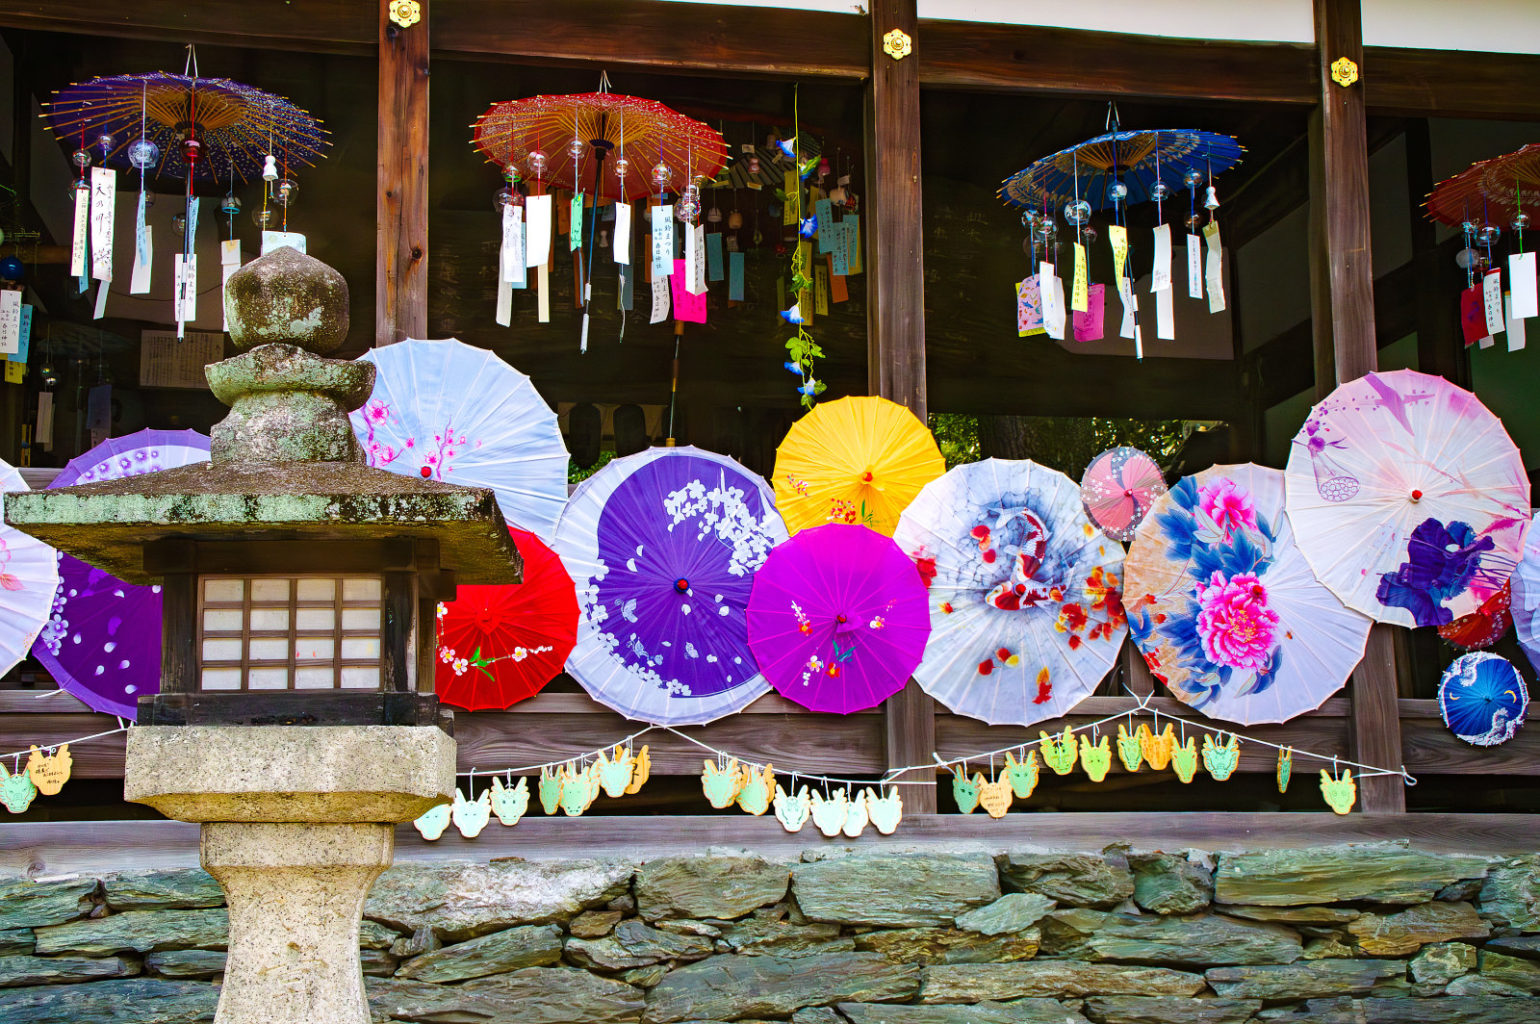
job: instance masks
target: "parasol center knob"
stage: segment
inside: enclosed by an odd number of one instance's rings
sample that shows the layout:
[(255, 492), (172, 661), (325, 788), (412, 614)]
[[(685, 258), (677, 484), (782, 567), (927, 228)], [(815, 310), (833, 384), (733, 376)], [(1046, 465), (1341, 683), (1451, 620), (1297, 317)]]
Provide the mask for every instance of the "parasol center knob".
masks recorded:
[(1129, 498), (1133, 497), (1133, 493), (1131, 489), (1125, 489), (1123, 493), (1124, 497)]
[(194, 137), (189, 137), (183, 143), (183, 154), (185, 159), (188, 164), (196, 163), (201, 157), (202, 145), (200, 141)]
[(875, 477), (871, 470), (866, 470), (861, 477), (862, 481), (866, 483), (871, 483)]
[(690, 588), (689, 581), (685, 578), (678, 578), (674, 583), (674, 588), (678, 593), (683, 594), (687, 593)]
[(1415, 503), (1420, 501), (1423, 496), (1423, 492), (1419, 489), (1413, 489), (1410, 494), (1410, 500)]
[(837, 614), (836, 619), (837, 623), (841, 624), (845, 624), (848, 620), (846, 615), (842, 614)]
[(432, 474), (432, 469), (428, 466), (422, 466), (420, 470), (420, 475), (424, 478), (430, 478)]

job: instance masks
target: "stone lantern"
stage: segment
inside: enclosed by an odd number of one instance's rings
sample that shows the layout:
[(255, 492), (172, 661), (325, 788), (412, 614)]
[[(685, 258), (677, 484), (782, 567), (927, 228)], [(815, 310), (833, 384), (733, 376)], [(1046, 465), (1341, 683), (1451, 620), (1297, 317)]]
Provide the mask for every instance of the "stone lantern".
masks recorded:
[(456, 764), (451, 712), (440, 709), (433, 689), (436, 603), (453, 597), (456, 583), (518, 583), (521, 566), (492, 493), (368, 468), (347, 418), (373, 391), (374, 365), (328, 358), (348, 332), (348, 288), (335, 269), (283, 247), (238, 270), (229, 281), (226, 303), (232, 342), (242, 353), (206, 368), (213, 393), (232, 410), (212, 431), (210, 462), (87, 485), (4, 495), (8, 523), (130, 582), (161, 584), (164, 610), (161, 693), (140, 699), (138, 726), (128, 733), (124, 796), (174, 818), (202, 823), (201, 861), (226, 890), (230, 919), (229, 953), (216, 1021), (220, 1024), (368, 1024), (357, 946), (360, 918), (368, 888), (393, 857), (393, 827), (452, 797)]

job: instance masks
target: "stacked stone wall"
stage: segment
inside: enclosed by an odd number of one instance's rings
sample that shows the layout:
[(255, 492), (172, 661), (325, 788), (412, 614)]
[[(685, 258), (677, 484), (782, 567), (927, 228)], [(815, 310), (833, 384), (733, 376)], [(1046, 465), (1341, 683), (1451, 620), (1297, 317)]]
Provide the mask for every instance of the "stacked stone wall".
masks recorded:
[[(1429, 854), (1395, 844), (1226, 854), (1104, 852), (1092, 855), (1017, 851), (972, 854), (811, 852), (791, 864), (740, 852), (647, 861), (521, 861), (397, 865), (380, 878), (368, 902), (360, 944), (374, 1020), (438, 1024), (597, 1024), (786, 1021), (801, 1024), (1491, 1024), (1540, 1021), (1540, 855), (1518, 858)], [(186, 1024), (212, 1020), (224, 958), (226, 920), (220, 888), (199, 869), (38, 880), (0, 879), (0, 1024)]]

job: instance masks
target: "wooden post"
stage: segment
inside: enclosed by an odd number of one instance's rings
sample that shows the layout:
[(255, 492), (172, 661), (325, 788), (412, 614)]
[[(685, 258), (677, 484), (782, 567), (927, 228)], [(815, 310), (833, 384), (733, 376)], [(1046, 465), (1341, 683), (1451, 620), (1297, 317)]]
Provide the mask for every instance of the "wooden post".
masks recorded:
[[(871, 4), (872, 72), (868, 96), (866, 144), (871, 177), (869, 184), (867, 271), (868, 303), (868, 391), (907, 406), (924, 422), (926, 415), (925, 342), (921, 221), (919, 68), (916, 0), (876, 0)], [(929, 763), (935, 748), (934, 703), (911, 678), (906, 688), (885, 703), (888, 766)], [(937, 807), (934, 785), (903, 787), (905, 811), (931, 814)], [(896, 30), (907, 37), (909, 53), (897, 59), (885, 50), (885, 37)], [(934, 772), (910, 774), (907, 781), (934, 780)]]
[[(1354, 380), (1377, 368), (1377, 343), (1374, 316), (1374, 284), (1371, 258), (1367, 136), (1362, 77), (1375, 74), (1374, 67), (1364, 67), (1360, 0), (1313, 0), (1321, 101), (1311, 123), (1311, 302), (1315, 349), (1317, 397), (1323, 397), (1339, 383)], [(1355, 761), (1391, 767), (1403, 763), (1392, 628), (1378, 623), (1372, 627), (1364, 657), (1353, 675), (1352, 749)], [(1405, 811), (1404, 784), (1397, 776), (1381, 776), (1360, 780), (1360, 808), (1367, 813)], [(1345, 58), (1356, 67), (1357, 80), (1344, 86), (1333, 79), (1333, 63)]]
[(429, 0), (420, 0), (420, 21), (404, 29), (390, 20), (390, 0), (379, 0), (379, 108), (378, 112), (376, 346), (427, 335), (428, 151)]

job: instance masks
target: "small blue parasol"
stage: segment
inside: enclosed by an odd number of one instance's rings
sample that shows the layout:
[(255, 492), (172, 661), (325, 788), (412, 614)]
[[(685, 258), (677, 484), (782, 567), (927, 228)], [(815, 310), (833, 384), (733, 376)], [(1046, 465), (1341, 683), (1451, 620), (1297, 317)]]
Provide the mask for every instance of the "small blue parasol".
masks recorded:
[(1476, 746), (1495, 746), (1511, 739), (1523, 723), (1527, 713), (1528, 695), (1524, 680), (1511, 662), (1490, 652), (1472, 652), (1457, 658), (1444, 672), (1438, 692), (1439, 706), (1444, 722), (1459, 739)]
[[(1184, 180), (1189, 170), (1199, 172), (1203, 183), (1238, 163), (1244, 150), (1235, 137), (1197, 129), (1113, 130), (1042, 158), (1005, 180), (997, 195), (1006, 203), (1023, 208), (1055, 207), (1078, 198), (1087, 201), (1094, 210), (1156, 199), (1150, 192), (1157, 180), (1164, 184), (1170, 195), (1196, 186)], [(1120, 183), (1128, 190), (1121, 198), (1113, 185)]]

